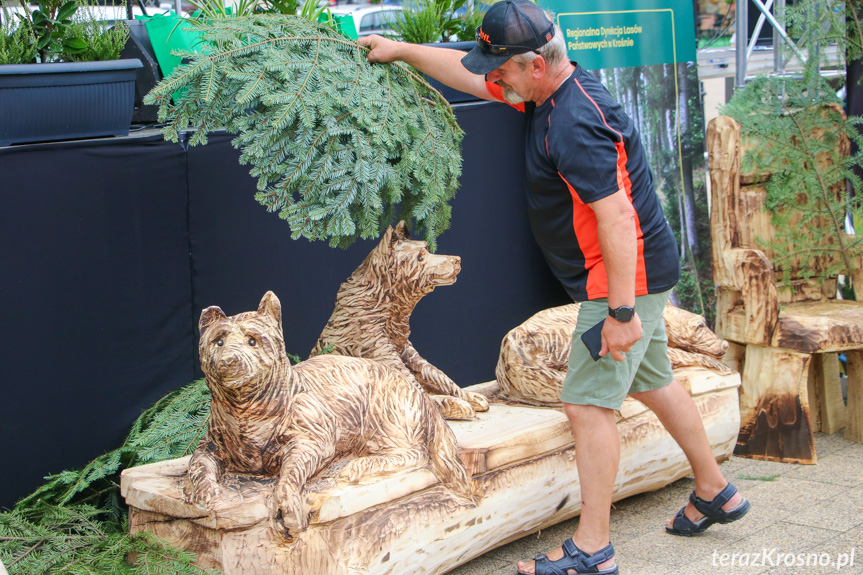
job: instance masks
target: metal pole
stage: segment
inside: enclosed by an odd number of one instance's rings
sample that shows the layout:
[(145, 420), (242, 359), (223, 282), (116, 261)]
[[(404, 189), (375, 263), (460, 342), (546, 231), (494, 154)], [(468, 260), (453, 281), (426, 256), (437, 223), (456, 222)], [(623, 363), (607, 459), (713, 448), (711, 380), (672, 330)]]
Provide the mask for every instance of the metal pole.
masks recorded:
[[(774, 73), (784, 73), (786, 63), (783, 54), (782, 47), (780, 42), (781, 38), (777, 28), (773, 28), (773, 35), (774, 59)], [(784, 28), (785, 24), (785, 14), (786, 0), (776, 0), (773, 12), (778, 23)]]
[[(751, 37), (748, 44), (747, 55), (747, 62), (751, 57), (760, 36), (765, 20), (765, 15), (758, 16), (759, 17)], [(773, 4), (773, 0), (768, 0), (765, 8), (770, 9)]]
[(749, 0), (736, 0), (735, 53), (736, 77), (736, 88), (744, 87), (747, 74), (747, 63), (746, 54), (748, 42), (748, 4)]
[(788, 36), (784, 29), (776, 20), (773, 16), (760, 0), (751, 0), (768, 21), (791, 48), (803, 64), (806, 60), (803, 54), (793, 41)]

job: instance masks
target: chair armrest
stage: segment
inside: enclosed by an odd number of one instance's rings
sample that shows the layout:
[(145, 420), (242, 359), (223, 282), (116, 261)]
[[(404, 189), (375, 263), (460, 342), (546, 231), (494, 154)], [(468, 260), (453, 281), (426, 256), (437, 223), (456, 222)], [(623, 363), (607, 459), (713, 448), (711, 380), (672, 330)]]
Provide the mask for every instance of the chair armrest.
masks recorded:
[(771, 263), (761, 250), (734, 248), (726, 252), (726, 260), (733, 272), (733, 285), (729, 286), (742, 292), (746, 317), (745, 338), (746, 343), (769, 345), (778, 321), (779, 309), (778, 295)]

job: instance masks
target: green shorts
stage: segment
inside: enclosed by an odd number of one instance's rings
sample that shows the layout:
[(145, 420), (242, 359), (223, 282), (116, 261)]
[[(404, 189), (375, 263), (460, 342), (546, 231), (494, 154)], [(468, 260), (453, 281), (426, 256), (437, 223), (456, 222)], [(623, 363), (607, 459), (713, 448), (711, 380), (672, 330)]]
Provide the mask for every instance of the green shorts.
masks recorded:
[(573, 335), (568, 370), (561, 394), (561, 400), (565, 403), (580, 405), (594, 405), (611, 409), (620, 409), (625, 398), (629, 394), (658, 389), (671, 383), (674, 378), (667, 352), (667, 338), (663, 313), (671, 291), (656, 294), (650, 294), (636, 297), (635, 310), (642, 322), (643, 336), (625, 355), (625, 361), (616, 361), (608, 354), (594, 362), (581, 339), (582, 334), (608, 315), (608, 299), (599, 299), (581, 302), (576, 329)]

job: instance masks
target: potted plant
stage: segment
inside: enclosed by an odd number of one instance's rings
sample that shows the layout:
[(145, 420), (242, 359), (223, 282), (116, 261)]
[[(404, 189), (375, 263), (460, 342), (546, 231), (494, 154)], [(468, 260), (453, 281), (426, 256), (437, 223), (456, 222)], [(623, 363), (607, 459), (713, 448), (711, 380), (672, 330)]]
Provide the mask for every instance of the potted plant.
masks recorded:
[(75, 0), (46, 0), (36, 9), (32, 9), (22, 0), (20, 7), (2, 7), (0, 26), (0, 145), (128, 134), (132, 114), (136, 71), (143, 66), (138, 59), (117, 60), (128, 36), (128, 28), (123, 22), (108, 28), (100, 21), (95, 12), (79, 6)]

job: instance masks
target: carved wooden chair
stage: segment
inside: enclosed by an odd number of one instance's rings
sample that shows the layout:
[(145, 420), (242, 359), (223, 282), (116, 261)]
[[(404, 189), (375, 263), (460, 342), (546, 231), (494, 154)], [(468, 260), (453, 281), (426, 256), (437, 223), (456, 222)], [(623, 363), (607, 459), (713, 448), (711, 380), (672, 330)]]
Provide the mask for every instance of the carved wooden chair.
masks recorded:
[[(816, 462), (813, 431), (833, 433), (845, 427), (845, 438), (863, 442), (863, 303), (836, 299), (837, 281), (833, 277), (820, 284), (792, 265), (791, 284), (777, 287), (771, 253), (758, 239), (774, 237), (770, 214), (763, 207), (767, 191), (761, 183), (771, 174), (741, 174), (742, 144), (739, 125), (730, 117), (722, 116), (710, 121), (707, 136), (712, 194), (711, 220), (714, 272), (717, 294), (716, 334), (733, 343), (726, 357), (732, 357), (743, 377), (740, 392), (741, 428), (735, 453), (761, 459), (806, 463)], [(843, 405), (837, 353), (847, 354), (848, 405)], [(858, 272), (853, 285), (863, 287), (863, 272)]]

